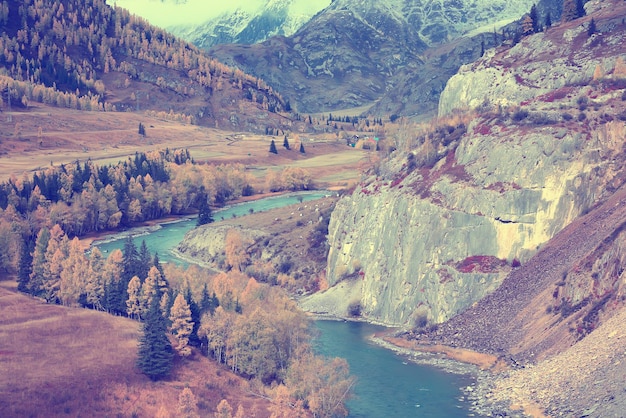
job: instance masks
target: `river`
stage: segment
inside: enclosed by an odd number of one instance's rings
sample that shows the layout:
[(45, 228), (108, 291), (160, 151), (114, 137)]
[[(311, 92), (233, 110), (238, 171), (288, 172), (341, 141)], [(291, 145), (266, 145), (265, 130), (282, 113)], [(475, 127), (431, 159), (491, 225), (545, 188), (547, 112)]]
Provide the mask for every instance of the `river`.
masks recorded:
[[(474, 379), (470, 375), (449, 373), (437, 367), (413, 363), (404, 357), (371, 342), (369, 336), (385, 328), (367, 323), (336, 321), (315, 321), (319, 333), (315, 341), (315, 348), (318, 353), (328, 356), (345, 358), (349, 362), (351, 373), (358, 379), (354, 389), (355, 396), (347, 404), (352, 418), (367, 418), (444, 417), (449, 418), (473, 416), (460, 388), (470, 385)], [(187, 231), (195, 227), (196, 218), (162, 224), (156, 227), (135, 229), (116, 234), (101, 242), (94, 243), (105, 253), (123, 247), (123, 239), (132, 233), (135, 243), (139, 247), (143, 239), (152, 253), (158, 252), (160, 261), (171, 262), (183, 265), (188, 264), (177, 258), (170, 250), (177, 247)], [(275, 197), (239, 204), (214, 213), (215, 220), (226, 219), (235, 216), (245, 216), (252, 209), (257, 212), (300, 202), (299, 195), (303, 202), (320, 198), (328, 193), (317, 192)]]

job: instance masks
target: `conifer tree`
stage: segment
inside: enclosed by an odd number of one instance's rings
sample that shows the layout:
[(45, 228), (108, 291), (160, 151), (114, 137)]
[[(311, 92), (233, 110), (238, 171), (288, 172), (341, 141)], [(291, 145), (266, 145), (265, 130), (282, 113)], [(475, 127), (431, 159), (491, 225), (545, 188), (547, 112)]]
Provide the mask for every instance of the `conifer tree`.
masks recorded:
[[(139, 254), (136, 246), (133, 240), (132, 236), (127, 236), (124, 241), (123, 254), (123, 273), (122, 278), (128, 283), (133, 276), (139, 275)], [(144, 277), (140, 279), (146, 279)]]
[(302, 142), (301, 141), (300, 146), (299, 152), (303, 154), (305, 153), (305, 149)]
[(564, 0), (563, 5), (561, 19), (562, 22), (568, 22), (573, 20), (577, 18), (578, 16), (577, 4), (577, 0)]
[(140, 278), (140, 280), (144, 280), (146, 278), (152, 264), (152, 256), (149, 251), (146, 243), (143, 239), (138, 253), (137, 264), (137, 272), (136, 276)]
[(233, 410), (232, 408), (226, 399), (222, 399), (219, 403), (217, 407), (217, 409), (215, 413), (215, 418), (232, 418), (232, 414)]
[(127, 312), (128, 316), (132, 319), (140, 319), (142, 314), (141, 301), (141, 282), (138, 276), (134, 276), (130, 281), (128, 287), (127, 294), (128, 292), (128, 299), (126, 302), (127, 308)]
[(198, 334), (198, 330), (200, 326), (201, 320), (201, 314), (200, 309), (198, 305), (193, 298), (191, 288), (187, 287), (184, 298), (190, 310), (191, 316), (191, 320), (193, 323), (193, 328), (191, 333), (189, 337), (189, 343), (194, 346), (199, 346), (201, 342)]
[(535, 4), (533, 4), (530, 9), (529, 16), (531, 18), (532, 24), (533, 32), (536, 33), (540, 32), (541, 26), (539, 20), (537, 9)]
[(546, 29), (551, 27), (552, 25), (551, 15), (548, 11), (545, 20), (545, 27)]
[(290, 150), (290, 147), (287, 136), (285, 135), (284, 139), (283, 146), (285, 149)]
[(104, 310), (104, 271), (105, 263), (101, 252), (98, 247), (94, 247), (89, 258), (89, 272), (85, 286), (86, 296), (86, 301), (93, 309), (100, 310)]
[(171, 331), (177, 342), (175, 349), (180, 355), (185, 357), (191, 355), (191, 350), (189, 346), (189, 340), (195, 324), (192, 321), (190, 308), (183, 295), (179, 293), (176, 298), (170, 312), (169, 318), (171, 322)]
[(166, 285), (168, 283), (164, 272), (163, 267), (160, 262), (158, 255), (156, 252), (153, 258), (153, 266), (157, 268), (157, 269), (161, 275), (162, 278)]
[(208, 288), (206, 283), (204, 283), (201, 300), (199, 306), (201, 315), (205, 313), (210, 310), (211, 304), (211, 297), (208, 291)]
[(587, 31), (588, 36), (592, 36), (595, 32), (596, 34), (597, 29), (596, 25), (595, 20), (593, 17), (589, 23), (589, 25)]
[(185, 387), (179, 396), (178, 409), (179, 416), (182, 418), (194, 418), (198, 417), (198, 410), (197, 401), (195, 396), (189, 387)]
[(152, 299), (143, 324), (143, 334), (140, 339), (139, 344), (137, 364), (138, 368), (153, 381), (155, 381), (167, 376), (171, 370), (173, 358), (172, 346), (167, 336), (167, 327), (165, 319), (162, 314), (160, 307), (161, 290), (157, 286), (156, 295)]
[(274, 140), (272, 140), (270, 145), (269, 152), (271, 153), (278, 154)]
[(34, 240), (28, 237), (21, 242), (19, 255), (17, 277), (18, 275), (18, 291), (26, 293), (31, 293), (30, 278), (32, 271), (32, 265), (33, 257), (32, 252), (34, 249)]
[(584, 10), (584, 5), (585, 1), (583, 0), (576, 0), (576, 16), (578, 17), (582, 17), (586, 15), (585, 8)]
[(525, 15), (522, 21), (522, 32), (523, 36), (528, 36), (532, 34), (533, 34), (534, 30), (533, 28), (534, 24), (530, 15)]
[(43, 285), (45, 278), (46, 260), (45, 256), (50, 238), (50, 232), (48, 228), (45, 227), (40, 229), (39, 233), (38, 233), (33, 254), (32, 269), (30, 276), (30, 283), (29, 287), (31, 295), (40, 296), (43, 294)]
[(198, 205), (199, 213), (197, 221), (197, 226), (204, 225), (210, 223), (214, 221), (212, 214), (212, 211), (209, 205), (208, 200), (208, 196), (204, 190), (204, 186), (202, 186), (198, 198)]

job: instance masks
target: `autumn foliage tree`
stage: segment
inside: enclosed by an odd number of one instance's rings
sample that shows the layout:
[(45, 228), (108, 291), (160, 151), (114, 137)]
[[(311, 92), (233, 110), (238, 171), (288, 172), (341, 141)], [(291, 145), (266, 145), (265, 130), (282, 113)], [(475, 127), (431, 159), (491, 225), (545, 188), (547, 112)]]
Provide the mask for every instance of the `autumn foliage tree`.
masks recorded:
[(191, 312), (188, 304), (183, 295), (180, 292), (175, 299), (170, 313), (171, 331), (177, 343), (174, 348), (181, 356), (185, 357), (191, 355), (191, 350), (189, 346), (189, 338), (193, 330), (194, 324), (191, 317)]

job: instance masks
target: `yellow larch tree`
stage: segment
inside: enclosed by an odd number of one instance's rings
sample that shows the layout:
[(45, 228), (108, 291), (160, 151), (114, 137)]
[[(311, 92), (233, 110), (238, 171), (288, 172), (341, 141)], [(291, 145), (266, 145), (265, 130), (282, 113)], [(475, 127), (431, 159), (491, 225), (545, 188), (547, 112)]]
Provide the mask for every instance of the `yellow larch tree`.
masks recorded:
[(192, 332), (194, 323), (192, 321), (190, 308), (182, 293), (179, 293), (176, 297), (172, 306), (170, 315), (171, 327), (171, 332), (176, 340), (176, 344), (174, 348), (181, 356), (185, 357), (191, 355), (191, 349), (189, 346), (189, 338)]

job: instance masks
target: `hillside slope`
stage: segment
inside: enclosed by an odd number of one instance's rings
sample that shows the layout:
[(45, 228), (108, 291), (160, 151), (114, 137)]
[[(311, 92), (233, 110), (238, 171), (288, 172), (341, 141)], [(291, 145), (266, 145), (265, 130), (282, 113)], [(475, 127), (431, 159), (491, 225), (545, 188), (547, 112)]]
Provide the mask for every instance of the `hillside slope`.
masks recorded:
[[(495, 355), (509, 367), (478, 389), (479, 397), (494, 405), (492, 412), (531, 403), (550, 416), (622, 416), (626, 405), (623, 394), (626, 375), (626, 337), (623, 326), (626, 309), (626, 180), (624, 144), (626, 137), (626, 79), (623, 18), (626, 6), (623, 1), (604, 2), (592, 1), (587, 4), (587, 17), (553, 27), (548, 33), (524, 38), (518, 47), (498, 50), (460, 72), (443, 101), (451, 104), (459, 97), (473, 98), (478, 107), (473, 115), (441, 117), (439, 127), (396, 136), (396, 154), (350, 196), (339, 200), (329, 226), (330, 253), (327, 273), (331, 288), (302, 302), (306, 309), (346, 316), (356, 305), (365, 319), (406, 326), (405, 337), (421, 344), (441, 344)], [(546, 36), (559, 41), (560, 48), (547, 47), (552, 59), (536, 48)], [(598, 33), (586, 34), (591, 18), (597, 23)], [(535, 51), (521, 60), (520, 50)], [(501, 87), (509, 77), (517, 82)]]
[(175, 416), (178, 412), (178, 397), (184, 387), (190, 387), (197, 398), (200, 412), (204, 416), (213, 415), (220, 400), (226, 399), (236, 408), (240, 404), (249, 411), (256, 410), (259, 417), (269, 417), (270, 402), (250, 394), (246, 389), (246, 381), (197, 353), (187, 361), (177, 361), (172, 377), (168, 381), (152, 382), (135, 367), (140, 324), (136, 321), (88, 309), (68, 308), (49, 304), (16, 292), (14, 282), (2, 280), (0, 284), (0, 383), (0, 415), (7, 417), (29, 416), (34, 417), (88, 416), (95, 417), (124, 416)]
[(94, 0), (87, 4), (74, 0), (64, 2), (49, 0), (27, 3), (12, 0), (4, 3), (0, 15), (0, 65), (5, 71), (0, 80), (0, 90), (10, 92), (11, 100), (5, 95), (1, 104), (4, 109), (26, 107), (30, 101), (83, 110), (118, 111), (149, 111), (167, 118), (214, 127), (251, 130), (261, 132), (267, 127), (284, 128), (291, 125), (291, 120), (277, 113), (285, 108), (284, 100), (261, 80), (228, 67), (208, 56), (192, 45), (180, 40), (122, 9), (107, 6), (103, 0)]

